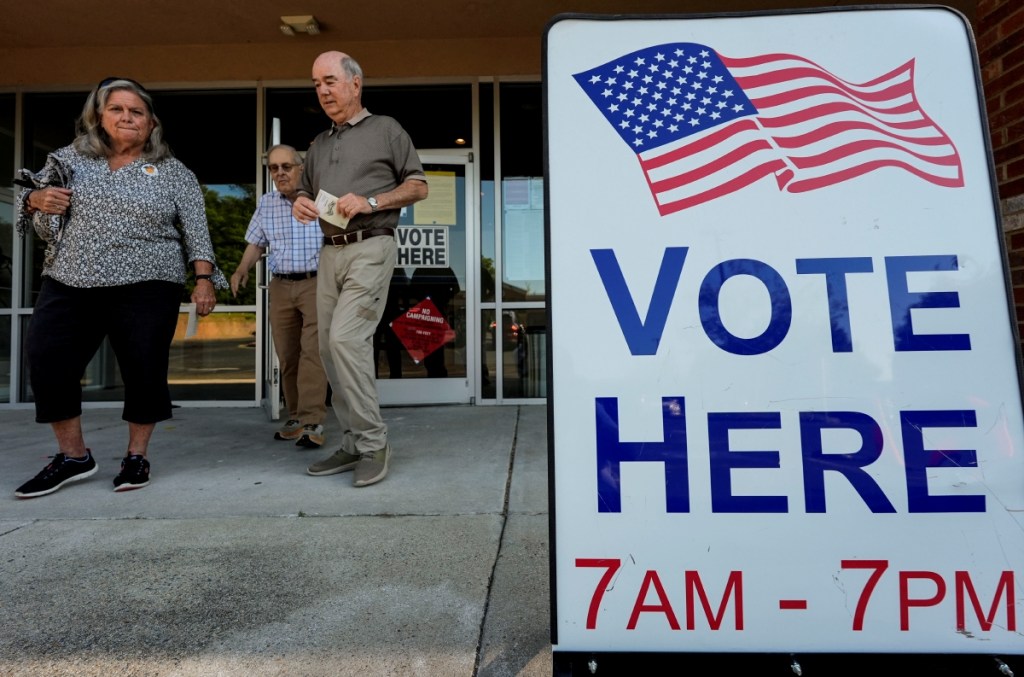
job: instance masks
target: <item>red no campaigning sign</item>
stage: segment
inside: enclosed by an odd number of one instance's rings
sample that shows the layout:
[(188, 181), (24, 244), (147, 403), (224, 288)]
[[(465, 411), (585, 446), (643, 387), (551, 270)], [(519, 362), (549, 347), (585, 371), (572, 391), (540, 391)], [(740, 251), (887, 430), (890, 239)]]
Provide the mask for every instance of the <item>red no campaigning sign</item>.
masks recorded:
[(393, 321), (390, 326), (416, 364), (454, 338), (455, 334), (442, 313), (428, 297), (409, 309)]

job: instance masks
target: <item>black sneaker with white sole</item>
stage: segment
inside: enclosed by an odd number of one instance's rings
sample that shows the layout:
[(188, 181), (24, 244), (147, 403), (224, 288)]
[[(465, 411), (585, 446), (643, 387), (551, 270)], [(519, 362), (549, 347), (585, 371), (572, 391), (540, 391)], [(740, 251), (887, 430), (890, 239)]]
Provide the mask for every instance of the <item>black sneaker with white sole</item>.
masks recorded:
[(120, 473), (113, 480), (115, 493), (142, 488), (150, 484), (150, 464), (144, 456), (137, 454), (129, 454), (122, 460)]
[(88, 449), (87, 454), (84, 458), (67, 457), (64, 453), (57, 453), (48, 465), (32, 479), (20, 486), (15, 492), (15, 496), (19, 498), (34, 498), (52, 493), (69, 483), (85, 479), (96, 473), (98, 466)]

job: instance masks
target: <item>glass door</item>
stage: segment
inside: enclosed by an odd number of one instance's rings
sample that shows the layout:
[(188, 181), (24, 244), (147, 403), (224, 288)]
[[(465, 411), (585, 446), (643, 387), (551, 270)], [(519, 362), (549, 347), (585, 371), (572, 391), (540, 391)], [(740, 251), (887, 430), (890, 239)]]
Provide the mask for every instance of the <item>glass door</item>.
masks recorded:
[(263, 346), (260, 352), (264, 358), (258, 368), (262, 384), (259, 396), (261, 405), (270, 420), (278, 420), (281, 414), (282, 404), (282, 396), (280, 380), (280, 364), (273, 341), (269, 320), (269, 272), (266, 254), (256, 264), (252, 273), (255, 277), (258, 324), (260, 331), (258, 343)]
[(476, 280), (473, 267), (470, 263), (476, 237), (473, 166), (469, 151), (424, 151), (419, 154), (428, 178), (429, 198), (402, 210), (397, 234), (398, 258), (384, 315), (374, 338), (378, 384), (381, 405), (467, 403), (472, 402), (477, 341), (475, 325), (467, 319), (475, 316)]

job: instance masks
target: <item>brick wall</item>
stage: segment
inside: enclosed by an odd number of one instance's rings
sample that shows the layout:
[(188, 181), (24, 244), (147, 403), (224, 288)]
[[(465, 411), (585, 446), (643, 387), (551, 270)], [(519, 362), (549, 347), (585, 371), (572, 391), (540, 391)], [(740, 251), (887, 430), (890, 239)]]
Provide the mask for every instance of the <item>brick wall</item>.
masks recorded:
[(1019, 335), (1024, 336), (1024, 229), (1024, 4), (1019, 0), (979, 0), (976, 17), (976, 36), (990, 128), (996, 176), (998, 187)]

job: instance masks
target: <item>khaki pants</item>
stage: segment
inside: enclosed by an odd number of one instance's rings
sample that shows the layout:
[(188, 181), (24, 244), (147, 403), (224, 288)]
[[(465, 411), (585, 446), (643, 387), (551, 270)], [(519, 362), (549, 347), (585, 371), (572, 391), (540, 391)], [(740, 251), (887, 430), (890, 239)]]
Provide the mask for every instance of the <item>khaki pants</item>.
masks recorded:
[(320, 355), (333, 391), (332, 404), (342, 431), (351, 431), (352, 448), (344, 448), (350, 453), (360, 454), (383, 449), (387, 443), (387, 429), (381, 417), (374, 365), (373, 337), (386, 303), (389, 285), (397, 258), (397, 247), (393, 237), (377, 236), (353, 244), (341, 246), (325, 245), (321, 250), (317, 287), (317, 301)]
[(327, 378), (320, 358), (316, 301), (317, 295), (317, 279), (287, 280), (274, 277), (269, 284), (270, 301), (269, 314), (272, 333), (281, 369), (281, 382), (290, 419), (299, 420), (303, 425), (323, 423), (326, 411)]

